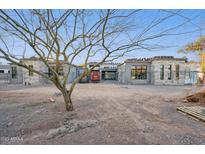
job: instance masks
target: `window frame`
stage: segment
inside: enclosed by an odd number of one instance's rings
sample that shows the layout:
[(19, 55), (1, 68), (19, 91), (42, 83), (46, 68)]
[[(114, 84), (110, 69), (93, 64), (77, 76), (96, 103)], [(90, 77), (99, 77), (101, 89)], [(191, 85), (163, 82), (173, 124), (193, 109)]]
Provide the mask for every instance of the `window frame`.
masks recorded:
[(17, 79), (17, 67), (16, 66), (12, 66), (11, 69), (11, 75), (12, 79)]
[(172, 65), (169, 65), (168, 68), (168, 80), (172, 80)]
[(134, 80), (147, 80), (147, 65), (135, 65), (131, 66), (131, 79)]
[(164, 65), (160, 65), (160, 80), (164, 80)]
[[(29, 76), (34, 76), (34, 72), (32, 71), (33, 69), (35, 67), (32, 65), (27, 66), (29, 67), (29, 71)], [(32, 69), (31, 71), (30, 69)]]
[(177, 81), (178, 80), (180, 79), (179, 70), (180, 72), (180, 65), (178, 63), (175, 67), (176, 71), (175, 69), (176, 73), (175, 76)]

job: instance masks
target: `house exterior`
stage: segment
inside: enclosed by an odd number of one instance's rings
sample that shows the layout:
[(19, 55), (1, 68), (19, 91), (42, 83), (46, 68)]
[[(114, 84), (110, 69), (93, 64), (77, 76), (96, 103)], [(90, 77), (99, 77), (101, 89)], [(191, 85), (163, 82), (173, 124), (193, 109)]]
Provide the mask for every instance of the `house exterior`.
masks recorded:
[[(79, 82), (99, 82), (103, 80), (116, 80), (122, 84), (142, 84), (165, 85), (174, 85), (195, 84), (202, 83), (203, 78), (203, 74), (201, 71), (199, 62), (189, 62), (183, 58), (175, 58), (172, 56), (156, 56), (151, 58), (139, 58), (129, 59), (125, 60), (123, 64), (115, 63), (104, 63), (94, 68), (90, 75), (84, 78)], [(10, 83), (17, 84), (32, 85), (47, 84), (51, 83), (51, 82), (39, 75), (28, 70), (13, 64), (6, 66), (0, 65), (0, 70), (5, 70), (0, 73), (0, 79), (3, 72), (8, 75), (3, 79), (7, 79)], [(67, 64), (63, 64), (60, 68), (59, 72), (59, 76), (63, 78), (63, 75), (68, 73), (69, 68), (70, 66), (70, 72), (68, 78), (68, 83), (72, 82), (83, 72), (85, 68), (83, 67)], [(46, 65), (36, 57), (22, 59), (21, 62), (34, 69), (49, 76), (52, 76), (52, 73)], [(56, 63), (52, 60), (49, 60), (48, 65), (54, 68)], [(87, 64), (89, 68), (98, 63), (96, 62), (91, 62)]]
[[(35, 73), (24, 68), (18, 66), (14, 64), (10, 64), (11, 70), (11, 76), (10, 83), (17, 84), (32, 85), (47, 84), (51, 83), (50, 81), (39, 75)], [(48, 75), (46, 76), (51, 76), (52, 74), (48, 67), (41, 61), (40, 62), (39, 58), (33, 57), (29, 58), (25, 58), (20, 61), (25, 64), (31, 68), (36, 70), (42, 73)], [(68, 73), (68, 72), (70, 66), (70, 72), (68, 78), (68, 83), (72, 82), (78, 75), (78, 67), (74, 65), (67, 64), (63, 64), (60, 68), (59, 72), (59, 76), (62, 77), (63, 77), (63, 75)], [(49, 66), (54, 68), (55, 66), (55, 65), (54, 61), (50, 60), (48, 63)]]
[(118, 66), (118, 82), (124, 84), (145, 84), (164, 85), (184, 85), (185, 76), (184, 71), (185, 71), (185, 67), (186, 59), (182, 58), (175, 58), (172, 56), (156, 56), (152, 58), (130, 59), (128, 59), (122, 64)]

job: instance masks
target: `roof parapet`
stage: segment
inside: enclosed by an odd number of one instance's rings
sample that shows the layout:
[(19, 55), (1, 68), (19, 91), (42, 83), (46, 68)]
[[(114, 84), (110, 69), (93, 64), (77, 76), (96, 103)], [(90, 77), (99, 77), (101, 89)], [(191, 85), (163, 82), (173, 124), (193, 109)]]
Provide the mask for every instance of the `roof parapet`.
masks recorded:
[(153, 56), (155, 57), (147, 58), (138, 58), (128, 59), (124, 61), (127, 62), (151, 62), (155, 60), (177, 60), (186, 61), (186, 59), (184, 58), (175, 58), (172, 56)]

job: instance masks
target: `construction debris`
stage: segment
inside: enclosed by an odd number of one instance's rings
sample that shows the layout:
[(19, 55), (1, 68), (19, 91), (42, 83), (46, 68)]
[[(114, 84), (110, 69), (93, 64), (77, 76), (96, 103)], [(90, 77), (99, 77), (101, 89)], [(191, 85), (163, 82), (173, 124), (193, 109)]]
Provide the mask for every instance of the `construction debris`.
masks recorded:
[(10, 127), (13, 123), (14, 122), (9, 122), (7, 125), (7, 127)]
[(56, 97), (62, 96), (62, 93), (60, 92), (55, 92), (54, 95)]
[(58, 136), (64, 136), (64, 135), (79, 131), (79, 130), (84, 129), (89, 127), (93, 127), (99, 124), (99, 121), (95, 120), (87, 120), (83, 121), (77, 120), (67, 120), (69, 121), (64, 121), (63, 125), (61, 127), (49, 130), (48, 135), (47, 133), (47, 138), (50, 139), (51, 139)]
[(192, 107), (179, 107), (175, 108), (178, 109), (176, 110), (190, 116), (192, 118), (196, 120), (199, 120), (205, 122), (205, 108), (200, 106), (196, 106)]
[(56, 102), (55, 101), (54, 99), (50, 97), (48, 100), (52, 103)]

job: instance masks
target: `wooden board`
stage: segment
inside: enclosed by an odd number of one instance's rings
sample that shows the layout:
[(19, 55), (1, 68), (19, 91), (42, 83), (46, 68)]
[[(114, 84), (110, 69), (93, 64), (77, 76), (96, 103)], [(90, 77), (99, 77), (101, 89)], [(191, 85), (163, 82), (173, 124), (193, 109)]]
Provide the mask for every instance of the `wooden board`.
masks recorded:
[(176, 108), (177, 110), (178, 111), (185, 114), (190, 116), (194, 118), (193, 119), (197, 120), (195, 119), (197, 119), (201, 121), (205, 122), (205, 108), (200, 106), (196, 106), (192, 107), (178, 107)]

